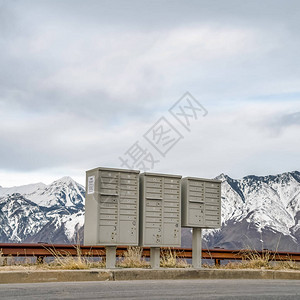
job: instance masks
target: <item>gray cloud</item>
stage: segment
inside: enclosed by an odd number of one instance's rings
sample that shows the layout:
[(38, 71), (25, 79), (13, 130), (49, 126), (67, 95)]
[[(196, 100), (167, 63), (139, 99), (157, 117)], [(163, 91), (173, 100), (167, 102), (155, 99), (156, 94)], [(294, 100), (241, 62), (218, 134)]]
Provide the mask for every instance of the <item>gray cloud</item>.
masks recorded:
[[(206, 126), (206, 143), (232, 151), (245, 153), (240, 158), (246, 167), (238, 173), (238, 166), (234, 168), (235, 176), (245, 175), (255, 162), (254, 157), (247, 162), (252, 150), (262, 159), (270, 149), (279, 145), (271, 142), (273, 136), (261, 139), (262, 152), (251, 147), (258, 128), (270, 132), (270, 128), (277, 128), (276, 135), (292, 147), (289, 135), (299, 123), (300, 67), (299, 61), (300, 39), (298, 31), (300, 24), (300, 3), (296, 1), (141, 1), (0, 1), (0, 169), (19, 171), (46, 169), (56, 166), (64, 168), (92, 166), (100, 164), (117, 164), (117, 157), (122, 153), (162, 114), (188, 89), (209, 109), (211, 115), (216, 114), (214, 128)], [(240, 128), (253, 133), (252, 141), (243, 140), (243, 145), (228, 132), (228, 138), (216, 142), (217, 128), (224, 127), (223, 121), (228, 120), (228, 130), (235, 130), (235, 120), (227, 118), (240, 107), (245, 107), (240, 114), (246, 114), (249, 108), (257, 113), (239, 121)], [(214, 163), (215, 157), (208, 155), (205, 172), (211, 172), (209, 165)], [(227, 162), (220, 164), (230, 172), (234, 155)], [(266, 117), (264, 112), (274, 105), (280, 105)], [(190, 156), (192, 160), (198, 159), (198, 152), (194, 149)], [(172, 161), (164, 160), (164, 168), (171, 168)], [(186, 138), (187, 148), (192, 148), (193, 143)], [(244, 132), (238, 130), (236, 134), (242, 139)], [(288, 110), (282, 104), (289, 99)], [(286, 167), (290, 167), (290, 162), (286, 160)], [(271, 168), (266, 163), (266, 171)], [(221, 153), (212, 151), (216, 156)]]
[(279, 113), (272, 118), (268, 119), (263, 122), (271, 134), (276, 136), (283, 135), (286, 131), (293, 130), (293, 128), (296, 128), (300, 134), (300, 112), (294, 112), (292, 113)]
[(291, 102), (286, 102), (288, 107), (284, 107), (284, 103), (278, 103), (280, 104), (277, 111), (273, 111), (272, 103), (269, 103), (269, 109), (264, 113), (266, 114), (259, 115), (258, 119), (253, 120), (248, 123), (259, 129), (269, 133), (272, 137), (278, 137), (282, 135), (286, 132), (292, 131), (292, 130), (296, 129), (300, 130), (300, 112), (296, 110), (298, 110), (300, 106), (293, 101)]
[(243, 2), (236, 0), (228, 0), (224, 1), (220, 0), (190, 0), (186, 2), (176, 0), (158, 1), (160, 0), (145, 1), (133, 0), (125, 1), (106, 0), (98, 1), (96, 0), (85, 2), (78, 0), (67, 0), (65, 1), (49, 1), (45, 3), (35, 5), (37, 11), (41, 10), (44, 11), (45, 7), (50, 11), (48, 15), (54, 15), (66, 18), (70, 21), (79, 19), (87, 23), (104, 24), (111, 23), (131, 26), (135, 27), (137, 26), (149, 29), (161, 29), (161, 27), (168, 27), (197, 22), (226, 23), (242, 26), (241, 25), (249, 23), (254, 24), (277, 23), (290, 24), (292, 29), (299, 21), (297, 9), (299, 6), (298, 0), (283, 1), (285, 0), (266, 0), (262, 2), (258, 0)]
[(283, 116), (281, 120), (282, 125), (285, 126), (300, 125), (300, 112), (295, 112), (297, 113), (288, 114)]

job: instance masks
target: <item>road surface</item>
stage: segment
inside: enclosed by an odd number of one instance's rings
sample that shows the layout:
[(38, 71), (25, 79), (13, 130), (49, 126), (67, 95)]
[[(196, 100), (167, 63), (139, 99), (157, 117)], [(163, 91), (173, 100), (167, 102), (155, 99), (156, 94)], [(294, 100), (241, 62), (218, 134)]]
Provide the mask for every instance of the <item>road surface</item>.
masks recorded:
[(0, 284), (0, 299), (21, 299), (23, 300), (44, 299), (123, 299), (216, 299), (300, 299), (300, 281), (292, 280), (165, 280), (155, 281), (151, 280), (147, 281), (118, 281), (94, 282), (45, 283), (25, 284)]

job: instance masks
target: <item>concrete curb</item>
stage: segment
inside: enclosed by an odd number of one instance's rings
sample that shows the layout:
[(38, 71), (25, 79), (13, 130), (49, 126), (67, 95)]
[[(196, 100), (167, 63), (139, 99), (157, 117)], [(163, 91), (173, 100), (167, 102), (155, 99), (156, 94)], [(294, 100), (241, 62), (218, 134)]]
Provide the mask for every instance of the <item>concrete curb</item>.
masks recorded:
[(47, 270), (43, 270), (35, 271), (29, 270), (31, 271), (6, 271), (0, 272), (0, 283), (29, 283), (52, 282), (57, 282), (80, 281), (104, 281), (113, 280), (113, 273), (108, 270)]
[(161, 269), (157, 270), (137, 269), (132, 269), (130, 270), (114, 270), (112, 271), (114, 275), (113, 277), (115, 281), (128, 280), (153, 280), (176, 279), (283, 279), (300, 280), (300, 271), (286, 271), (264, 270), (255, 270), (249, 269), (245, 270), (213, 269)]
[(182, 279), (265, 279), (300, 280), (300, 271), (286, 271), (264, 270), (247, 270), (201, 269), (160, 269), (156, 270), (148, 269), (117, 269), (113, 270), (92, 269), (88, 270), (54, 270), (6, 271), (0, 271), (0, 283), (35, 283), (46, 282), (91, 281), (112, 281), (135, 280), (162, 280), (167, 279), (171, 280)]

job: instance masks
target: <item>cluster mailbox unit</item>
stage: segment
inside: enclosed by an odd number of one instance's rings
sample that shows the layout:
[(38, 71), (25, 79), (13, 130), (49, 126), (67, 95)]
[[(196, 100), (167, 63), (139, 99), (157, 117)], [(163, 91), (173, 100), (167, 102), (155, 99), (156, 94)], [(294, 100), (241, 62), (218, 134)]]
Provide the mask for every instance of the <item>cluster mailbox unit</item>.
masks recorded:
[(150, 247), (151, 266), (155, 268), (159, 267), (160, 247), (180, 247), (181, 243), (181, 183), (180, 185), (181, 176), (152, 173), (144, 173), (140, 175), (140, 246)]
[(193, 227), (193, 267), (201, 267), (201, 228), (217, 228), (221, 225), (221, 181), (190, 177), (181, 179), (181, 176), (152, 173), (139, 174), (139, 171), (131, 170), (104, 168), (96, 168), (86, 172), (86, 191), (85, 212), (84, 245), (106, 245), (106, 268), (114, 268), (116, 259), (116, 246), (139, 246), (150, 247), (151, 268), (158, 268), (160, 261), (160, 247), (181, 247), (181, 227)]
[(182, 227), (193, 227), (193, 240), (192, 244), (193, 248), (193, 261), (192, 263), (194, 267), (201, 267), (201, 228), (216, 228), (220, 227), (221, 221), (221, 181), (190, 177), (182, 178), (182, 192), (181, 196), (182, 204)]
[(215, 228), (220, 227), (221, 218), (220, 214), (221, 208), (221, 182), (217, 180), (212, 180), (197, 178), (190, 177), (182, 178), (182, 227)]
[(138, 239), (139, 209), (139, 171), (118, 169), (96, 168), (86, 172), (86, 184), (87, 188), (86, 192), (85, 211), (84, 242), (85, 245), (106, 245), (106, 263), (107, 267), (114, 267), (115, 263), (116, 245), (124, 245), (137, 246), (139, 242)]

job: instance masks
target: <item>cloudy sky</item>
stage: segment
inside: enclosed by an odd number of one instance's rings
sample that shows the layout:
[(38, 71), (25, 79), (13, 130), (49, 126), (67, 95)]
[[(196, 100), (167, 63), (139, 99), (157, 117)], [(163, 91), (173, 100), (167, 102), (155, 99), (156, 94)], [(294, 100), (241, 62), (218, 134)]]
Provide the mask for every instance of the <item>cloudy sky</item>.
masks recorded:
[[(155, 161), (150, 171), (211, 178), (223, 172), (234, 178), (239, 178), (250, 174), (265, 175), (300, 169), (300, 59), (300, 2), (291, 0), (238, 1), (228, 0), (186, 1), (152, 0), (122, 1), (108, 0), (90, 1), (62, 0), (37, 1), (0, 0), (0, 186), (9, 186), (40, 182), (48, 183), (68, 174), (83, 185), (86, 170), (99, 166), (122, 167), (121, 159), (134, 158), (134, 168), (138, 168), (137, 160), (140, 153)], [(189, 131), (168, 111), (187, 91), (208, 111), (206, 116), (198, 110), (189, 109)], [(170, 150), (162, 155), (154, 146), (169, 139)], [(159, 127), (161, 136), (152, 134), (162, 116), (170, 128)], [(175, 145), (170, 138), (172, 134), (181, 138)]]

